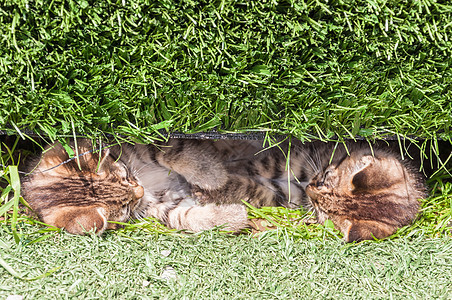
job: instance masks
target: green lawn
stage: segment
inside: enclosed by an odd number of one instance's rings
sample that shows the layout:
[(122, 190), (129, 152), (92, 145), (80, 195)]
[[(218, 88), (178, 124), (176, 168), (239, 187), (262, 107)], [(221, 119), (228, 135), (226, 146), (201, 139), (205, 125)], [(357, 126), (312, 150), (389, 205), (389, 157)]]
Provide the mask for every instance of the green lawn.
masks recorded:
[[(452, 6), (450, 1), (321, 0), (317, 1), (220, 1), (126, 0), (122, 1), (4, 0), (0, 7), (0, 132), (18, 136), (39, 135), (55, 140), (66, 136), (113, 137), (148, 142), (172, 132), (196, 133), (214, 130), (230, 133), (262, 131), (266, 134), (288, 134), (300, 139), (389, 138), (423, 138), (422, 146), (434, 145), (439, 137), (450, 144), (452, 117)], [(19, 294), (27, 298), (175, 298), (354, 298), (450, 298), (452, 291), (451, 252), (452, 188), (450, 175), (443, 170), (430, 180), (431, 197), (424, 201), (421, 215), (412, 226), (401, 230), (388, 240), (344, 245), (329, 224), (304, 226), (298, 222), (284, 222), (284, 213), (264, 210), (250, 212), (251, 217), (264, 213), (279, 229), (264, 233), (258, 238), (245, 234), (233, 236), (213, 231), (192, 235), (170, 232), (153, 223), (129, 225), (124, 231), (111, 232), (101, 237), (71, 235), (46, 229), (18, 214), (20, 198), (19, 177), (14, 167), (0, 167), (0, 296)], [(10, 153), (2, 144), (1, 165), (17, 165), (18, 151)], [(436, 157), (438, 147), (425, 147), (427, 157)], [(32, 281), (27, 281), (50, 271), (49, 275)]]
[(228, 131), (260, 130), (293, 135), (299, 138), (321, 138), (365, 136), (369, 139), (397, 135), (450, 139), (452, 107), (452, 37), (451, 33), (452, 7), (450, 1), (369, 1), (365, 0), (329, 1), (226, 1), (126, 0), (122, 1), (52, 0), (22, 1), (5, 0), (0, 9), (0, 130), (24, 135), (26, 129), (57, 139), (58, 134), (71, 135), (75, 133), (97, 136), (107, 133), (146, 141), (157, 136), (156, 130), (190, 132), (207, 131), (213, 129)]
[[(4, 226), (0, 233), (3, 239), (0, 245), (1, 257), (16, 271), (20, 271), (24, 277), (36, 277), (53, 268), (60, 268), (47, 277), (31, 282), (15, 278), (4, 269), (0, 269), (0, 295), (20, 294), (27, 299), (41, 299), (70, 298), (89, 299), (98, 298), (145, 299), (149, 298), (186, 299), (250, 299), (303, 298), (307, 299), (328, 298), (404, 298), (449, 298), (452, 290), (452, 241), (450, 237), (433, 238), (420, 234), (410, 238), (403, 238), (381, 242), (367, 242), (355, 245), (343, 244), (341, 240), (333, 238), (317, 239), (297, 239), (283, 230), (268, 232), (256, 239), (248, 235), (232, 236), (211, 231), (196, 235), (170, 235), (133, 232), (123, 236), (111, 232), (102, 237), (92, 236), (74, 236), (64, 233), (55, 235), (43, 242), (31, 244), (16, 244)], [(30, 232), (36, 230), (25, 225), (24, 232)]]

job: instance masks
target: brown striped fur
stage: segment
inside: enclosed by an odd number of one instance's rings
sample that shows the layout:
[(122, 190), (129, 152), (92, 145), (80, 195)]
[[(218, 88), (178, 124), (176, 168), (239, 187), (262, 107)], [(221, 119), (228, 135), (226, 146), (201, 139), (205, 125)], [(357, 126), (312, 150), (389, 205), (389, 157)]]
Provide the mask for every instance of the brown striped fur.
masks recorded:
[[(134, 178), (128, 176), (127, 171), (123, 165), (115, 162), (109, 154), (109, 150), (105, 150), (98, 153), (88, 153), (76, 159), (63, 164), (69, 157), (66, 151), (61, 144), (57, 143), (46, 149), (41, 158), (31, 164), (35, 168), (32, 173), (23, 183), (24, 197), (28, 202), (40, 219), (44, 222), (57, 227), (63, 227), (71, 233), (78, 234), (91, 230), (100, 233), (107, 229), (113, 229), (117, 226), (106, 221), (116, 221), (123, 222), (128, 220), (130, 212), (137, 203), (138, 199), (143, 196), (143, 189)], [(78, 146), (78, 153), (83, 153), (92, 149), (91, 143), (86, 140), (80, 140)]]
[[(80, 168), (75, 160), (49, 171), (44, 171), (68, 159), (67, 154), (59, 143), (43, 153), (37, 168), (24, 183), (25, 197), (41, 219), (45, 222), (78, 234), (95, 229), (97, 233), (116, 226), (106, 222), (154, 216), (171, 228), (199, 231), (225, 224), (229, 230), (238, 230), (246, 226), (246, 212), (241, 201), (245, 200), (254, 206), (284, 206), (292, 208), (303, 206), (316, 212), (318, 222), (322, 223), (329, 218), (343, 234), (347, 242), (358, 240), (386, 237), (394, 233), (396, 229), (409, 224), (415, 217), (419, 209), (418, 199), (425, 196), (424, 179), (396, 154), (380, 147), (371, 148), (357, 143), (340, 145), (317, 142), (306, 144), (297, 141), (281, 143), (270, 149), (263, 149), (261, 141), (208, 141), (174, 139), (157, 146), (123, 144), (101, 152), (103, 154), (91, 153), (80, 157)], [(92, 148), (90, 141), (80, 140), (78, 144), (80, 154)]]
[(348, 242), (366, 240), (376, 238), (385, 238), (392, 234), (399, 228), (411, 223), (419, 211), (419, 199), (424, 198), (426, 189), (422, 176), (407, 163), (400, 160), (396, 154), (379, 148), (371, 149), (366, 147), (349, 144), (350, 156), (344, 148), (339, 148), (333, 157), (332, 162), (313, 178), (306, 189), (311, 204), (316, 212), (318, 222), (322, 223), (329, 218), (344, 235), (344, 239)]
[[(64, 163), (69, 157), (66, 151), (59, 142), (45, 150), (39, 159), (30, 164), (31, 174), (24, 180), (23, 187), (24, 197), (41, 220), (47, 224), (62, 228), (74, 234), (83, 234), (91, 230), (100, 235), (105, 229), (115, 229), (117, 225), (108, 221), (124, 222), (130, 219), (137, 219), (151, 216), (159, 219), (171, 228), (199, 231), (223, 225), (229, 230), (236, 231), (246, 226), (247, 222), (246, 210), (242, 205), (232, 204), (219, 205), (210, 203), (200, 206), (192, 195), (191, 186), (196, 185), (208, 190), (223, 186), (227, 180), (227, 174), (221, 163), (215, 163), (216, 157), (211, 144), (198, 141), (180, 141), (174, 140), (159, 147), (140, 145), (133, 146), (125, 144), (97, 152), (87, 153), (74, 160)], [(74, 143), (70, 144), (75, 153), (85, 153), (93, 148), (90, 140), (79, 139), (76, 148)]]
[(376, 145), (372, 148), (368, 144), (356, 143), (337, 144), (317, 142), (306, 144), (294, 140), (290, 145), (286, 142), (266, 151), (261, 151), (251, 159), (235, 159), (224, 162), (229, 174), (229, 180), (223, 188), (209, 191), (198, 191), (204, 202), (213, 201), (219, 203), (237, 203), (238, 199), (244, 199), (256, 207), (269, 206), (283, 206), (292, 208), (303, 207), (315, 210), (318, 223), (323, 223), (329, 218), (343, 234), (347, 242), (387, 237), (392, 234), (399, 228), (411, 224), (419, 210), (419, 199), (426, 197), (424, 178), (406, 161), (402, 161), (399, 155), (381, 146)]

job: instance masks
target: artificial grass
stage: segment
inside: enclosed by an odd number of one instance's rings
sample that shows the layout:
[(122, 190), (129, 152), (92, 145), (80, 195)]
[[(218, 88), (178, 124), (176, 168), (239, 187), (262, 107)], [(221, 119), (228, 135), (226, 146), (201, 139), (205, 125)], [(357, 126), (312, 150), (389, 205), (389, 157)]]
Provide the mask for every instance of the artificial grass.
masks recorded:
[(302, 139), (310, 138), (355, 137), (378, 138), (394, 135), (449, 139), (452, 110), (452, 50), (450, 27), (452, 20), (452, 5), (447, 1), (366, 1), (362, 0), (332, 1), (172, 1), (125, 0), (121, 1), (62, 1), (58, 0), (14, 1), (7, 0), (0, 8), (0, 100), (0, 128), (11, 134), (23, 134), (26, 128), (56, 140), (58, 135), (84, 134), (91, 137), (109, 133), (148, 142), (157, 136), (156, 130), (190, 133), (214, 129), (236, 132), (259, 130), (292, 135)]
[[(310, 1), (306, 2), (234, 1), (205, 2), (201, 1), (61, 1), (39, 0), (35, 1), (4, 1), (0, 9), (0, 129), (9, 134), (26, 135), (25, 129), (56, 139), (62, 135), (82, 134), (91, 137), (107, 134), (148, 142), (159, 135), (158, 130), (190, 133), (215, 129), (225, 132), (261, 131), (293, 135), (301, 139), (363, 136), (370, 139), (397, 135), (449, 140), (452, 115), (451, 37), (452, 7), (448, 1)], [(0, 268), (0, 295), (21, 294), (31, 298), (73, 297), (78, 298), (134, 297), (151, 298), (234, 298), (371, 297), (447, 297), (451, 286), (450, 256), (451, 185), (440, 179), (433, 196), (424, 202), (422, 217), (387, 241), (344, 245), (329, 226), (293, 226), (283, 221), (284, 213), (269, 212), (268, 219), (279, 224), (278, 230), (267, 232), (257, 239), (247, 235), (231, 236), (211, 231), (197, 235), (176, 235), (152, 223), (130, 225), (122, 231), (108, 233), (103, 237), (80, 237), (41, 228), (16, 214), (19, 190), (16, 169), (7, 167), (0, 174), (8, 185), (2, 193), (2, 210), (0, 256), (22, 279), (16, 277), (6, 268)], [(161, 275), (171, 265), (177, 274), (176, 280), (165, 280)], [(54, 272), (30, 285), (24, 278), (35, 278), (50, 270)], [(168, 257), (162, 255), (164, 249), (172, 251)], [(4, 212), (11, 207), (16, 210), (11, 214)], [(8, 193), (17, 195), (9, 201)], [(5, 160), (4, 165), (17, 163)]]
[[(16, 245), (4, 225), (0, 232), (5, 238), (0, 245), (1, 256), (11, 267), (29, 277), (36, 277), (49, 270), (59, 268), (50, 275), (32, 282), (21, 280), (12, 276), (4, 269), (0, 267), (0, 296), (17, 294), (34, 299), (74, 298), (78, 299), (107, 298), (129, 299), (133, 298), (196, 299), (271, 299), (354, 298), (447, 298), (452, 287), (450, 258), (452, 254), (452, 244), (449, 237), (431, 239), (421, 235), (413, 239), (401, 239), (386, 241), (381, 243), (369, 242), (347, 246), (337, 239), (310, 240), (296, 239), (283, 231), (270, 231), (256, 239), (247, 235), (231, 236), (212, 231), (190, 236), (160, 235), (148, 235), (137, 232), (129, 232), (129, 238), (112, 233), (102, 236), (73, 236), (66, 233), (58, 234), (42, 243)], [(23, 224), (23, 231), (35, 230)], [(166, 276), (172, 268), (171, 276)]]

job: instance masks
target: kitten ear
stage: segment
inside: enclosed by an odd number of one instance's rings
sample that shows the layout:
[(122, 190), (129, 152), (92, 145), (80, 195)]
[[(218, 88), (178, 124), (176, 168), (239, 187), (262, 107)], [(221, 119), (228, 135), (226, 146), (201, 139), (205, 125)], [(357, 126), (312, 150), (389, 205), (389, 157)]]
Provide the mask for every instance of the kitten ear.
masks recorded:
[(364, 156), (356, 163), (357, 169), (353, 175), (352, 180), (353, 192), (358, 192), (368, 190), (370, 190), (379, 183), (376, 181), (380, 182), (379, 174), (376, 173), (373, 167), (376, 161), (375, 157), (368, 155), (369, 156)]
[(354, 221), (347, 220), (348, 226), (345, 228), (341, 228), (341, 230), (344, 235), (344, 239), (347, 243), (355, 241), (371, 240), (376, 239), (381, 239), (385, 238), (389, 236), (395, 232), (396, 228), (390, 226), (376, 221), (360, 220), (352, 220)]
[(70, 207), (62, 209), (54, 218), (53, 222), (48, 222), (44, 219), (43, 221), (60, 228), (63, 228), (67, 231), (72, 234), (82, 235), (88, 232), (93, 231), (99, 235), (106, 229), (108, 225), (107, 221), (106, 212), (104, 208), (98, 207), (92, 206), (94, 207)]

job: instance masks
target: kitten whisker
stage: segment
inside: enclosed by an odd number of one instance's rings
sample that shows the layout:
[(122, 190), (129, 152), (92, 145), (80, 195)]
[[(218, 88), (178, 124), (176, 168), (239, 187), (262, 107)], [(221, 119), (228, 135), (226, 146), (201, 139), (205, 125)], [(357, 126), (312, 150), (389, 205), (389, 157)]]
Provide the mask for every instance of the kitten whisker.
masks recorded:
[(316, 160), (317, 172), (319, 173), (321, 170), (322, 161), (318, 150), (316, 150), (315, 153)]
[(317, 165), (314, 160), (313, 160), (311, 156), (306, 156), (306, 161), (310, 166), (314, 173), (315, 174), (319, 173), (320, 171), (319, 167)]
[(145, 168), (153, 164), (151, 163), (144, 163), (143, 166), (142, 166), (138, 169), (136, 169), (132, 168), (131, 171), (133, 175), (137, 177), (138, 176), (143, 175), (140, 172)]

